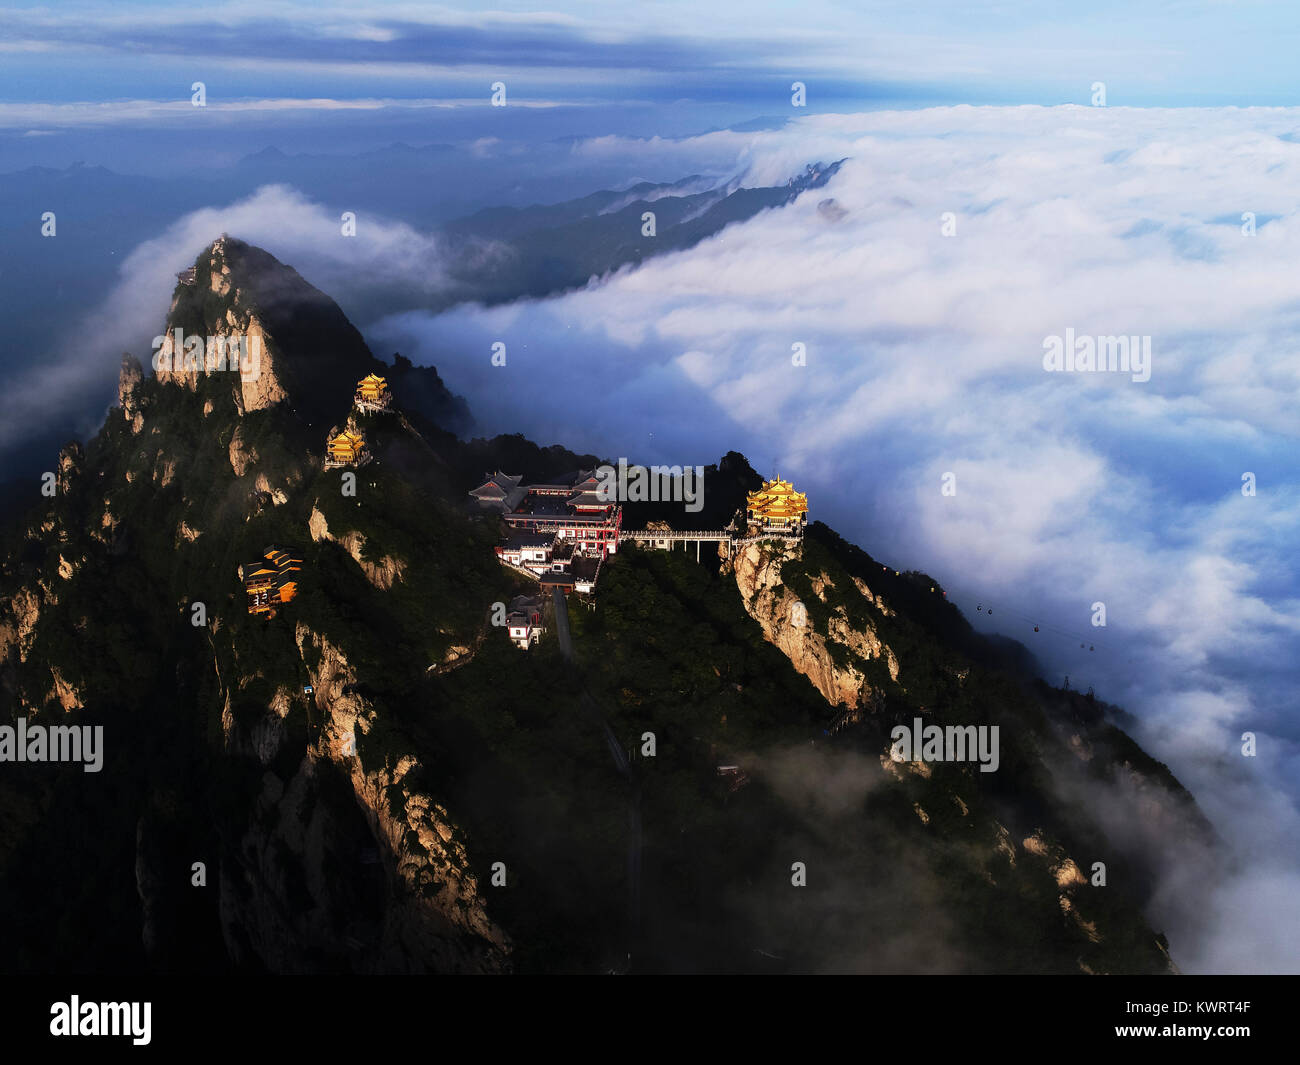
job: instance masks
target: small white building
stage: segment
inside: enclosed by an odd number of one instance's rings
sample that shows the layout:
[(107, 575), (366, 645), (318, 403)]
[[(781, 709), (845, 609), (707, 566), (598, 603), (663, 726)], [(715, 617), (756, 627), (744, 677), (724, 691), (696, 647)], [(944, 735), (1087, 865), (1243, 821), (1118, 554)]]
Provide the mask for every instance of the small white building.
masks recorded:
[(543, 628), (541, 621), (541, 597), (521, 595), (512, 599), (506, 621), (509, 639), (525, 651), (538, 642)]

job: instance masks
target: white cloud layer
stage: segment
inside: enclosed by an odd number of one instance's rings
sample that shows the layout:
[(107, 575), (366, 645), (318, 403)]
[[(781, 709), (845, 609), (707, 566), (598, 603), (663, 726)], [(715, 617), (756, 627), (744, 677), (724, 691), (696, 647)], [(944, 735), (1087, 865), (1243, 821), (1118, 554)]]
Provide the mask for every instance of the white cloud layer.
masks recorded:
[[(813, 159), (851, 158), (829, 186), (705, 241), (559, 299), (507, 307), (391, 317), (368, 332), (438, 365), (487, 426), (607, 454), (683, 463), (709, 462), (730, 447), (809, 488), (817, 515), (892, 564), (931, 571), (978, 625), (977, 601), (1002, 607), (997, 627), (1029, 644), (1049, 671), (1139, 714), (1147, 741), (1193, 789), (1260, 885), (1233, 883), (1212, 934), (1218, 953), (1183, 928), (1184, 961), (1205, 969), (1246, 956), (1265, 969), (1300, 970), (1300, 954), (1269, 915), (1241, 910), (1232, 900), (1278, 900), (1277, 884), (1295, 875), (1300, 831), (1294, 800), (1299, 730), (1294, 709), (1300, 594), (1297, 563), (1300, 343), (1294, 250), (1300, 243), (1300, 111), (1278, 109), (960, 108), (810, 117), (779, 131), (746, 136), (736, 155), (755, 185), (781, 181)], [(1152, 337), (1151, 380), (1115, 373), (1045, 373), (1044, 338), (1066, 332)], [(738, 136), (723, 132), (670, 146), (705, 161)], [(659, 147), (608, 138), (578, 150), (632, 155)], [(1240, 757), (1240, 734), (1258, 733), (1259, 761)], [(507, 367), (490, 365), (495, 340), (507, 343)], [(1106, 603), (1107, 627), (1092, 627), (1092, 603)], [(941, 475), (956, 473), (957, 495), (941, 495)], [(1242, 473), (1257, 475), (1257, 495), (1241, 495)], [(806, 344), (807, 366), (792, 366), (792, 344)], [(833, 197), (846, 214), (818, 210), (819, 200)], [(945, 211), (955, 215), (956, 235), (941, 234)], [(1255, 234), (1243, 233), (1243, 212), (1254, 212)]]
[(192, 263), (202, 249), (223, 232), (266, 249), (282, 261), (303, 268), (311, 282), (346, 305), (346, 295), (398, 286), (432, 295), (447, 284), (437, 240), (405, 224), (365, 215), (357, 220), (355, 236), (343, 237), (341, 217), (286, 186), (272, 185), (230, 206), (207, 208), (186, 215), (158, 236), (137, 246), (121, 265), (120, 279), (105, 300), (82, 319), (68, 322), (50, 357), (10, 384), (0, 399), (0, 446), (17, 446), (48, 417), (60, 417), (105, 393), (108, 375), (117, 376), (113, 355), (127, 350), (147, 362), (150, 339), (162, 329), (177, 272)]

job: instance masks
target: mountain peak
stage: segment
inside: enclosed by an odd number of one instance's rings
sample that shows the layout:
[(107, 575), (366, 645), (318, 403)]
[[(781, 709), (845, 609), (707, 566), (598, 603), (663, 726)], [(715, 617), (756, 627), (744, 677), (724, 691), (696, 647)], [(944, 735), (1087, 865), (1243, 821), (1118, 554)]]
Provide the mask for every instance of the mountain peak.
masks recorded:
[(205, 393), (214, 404), (232, 399), (239, 415), (287, 403), (300, 418), (312, 423), (336, 415), (339, 395), (349, 395), (358, 379), (383, 368), (335, 302), (265, 250), (223, 233), (198, 255), (192, 271), (180, 275), (163, 334), (155, 340), (154, 367), (160, 380)]

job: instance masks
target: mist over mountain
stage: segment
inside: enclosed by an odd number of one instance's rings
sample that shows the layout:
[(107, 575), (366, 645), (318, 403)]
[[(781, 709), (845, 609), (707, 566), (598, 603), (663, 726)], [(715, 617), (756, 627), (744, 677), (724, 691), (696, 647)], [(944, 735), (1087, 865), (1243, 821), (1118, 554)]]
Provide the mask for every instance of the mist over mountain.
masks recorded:
[[(184, 178), (119, 174), (99, 166), (33, 167), (0, 176), (0, 199), (14, 208), (0, 223), (0, 239), (21, 269), (0, 270), (0, 310), (14, 323), (0, 365), (21, 383), (3, 400), (3, 438), (12, 450), (0, 498), (26, 501), (48, 454), (68, 438), (92, 435), (112, 394), (113, 353), (148, 343), (161, 309), (154, 304), (131, 306), (162, 280), (156, 259), (167, 255), (179, 270), (217, 228), (240, 228), (279, 242), (281, 254), (310, 258), (334, 285), (346, 289), (349, 313), (362, 323), (414, 309), (437, 311), (468, 301), (495, 303), (562, 292), (647, 258), (691, 246), (726, 227), (826, 183), (839, 165), (811, 165), (780, 186), (745, 187), (738, 179), (696, 175), (668, 182), (643, 181), (549, 204), (545, 196), (570, 197), (574, 189), (570, 144), (554, 164), (568, 167), (551, 182), (539, 171), (527, 186), (503, 187), (488, 179), (500, 169), (496, 151), (467, 152), (462, 146), (396, 144), (355, 155), (288, 154), (272, 147)], [(606, 176), (616, 185), (629, 164), (586, 167), (580, 181), (588, 186)], [(340, 211), (361, 215), (358, 241), (322, 240), (340, 233)], [(56, 217), (54, 238), (27, 223), (49, 211)], [(658, 216), (656, 237), (642, 236), (647, 209)], [(65, 309), (71, 300), (83, 311), (70, 319)], [(458, 219), (452, 213), (481, 208)]]

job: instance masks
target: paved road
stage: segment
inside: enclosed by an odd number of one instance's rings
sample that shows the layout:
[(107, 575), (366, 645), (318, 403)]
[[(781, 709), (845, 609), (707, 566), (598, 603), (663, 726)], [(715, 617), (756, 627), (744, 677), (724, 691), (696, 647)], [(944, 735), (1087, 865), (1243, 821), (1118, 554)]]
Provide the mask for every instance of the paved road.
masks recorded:
[(567, 598), (559, 587), (553, 587), (553, 599), (556, 629), (557, 635), (562, 653), (567, 661), (573, 662), (573, 653), (567, 609)]

